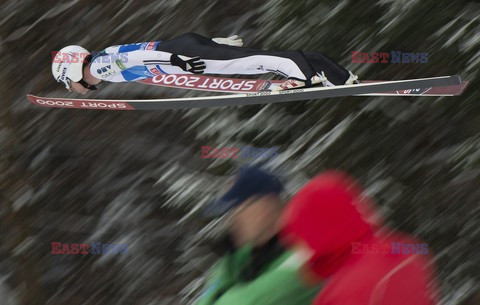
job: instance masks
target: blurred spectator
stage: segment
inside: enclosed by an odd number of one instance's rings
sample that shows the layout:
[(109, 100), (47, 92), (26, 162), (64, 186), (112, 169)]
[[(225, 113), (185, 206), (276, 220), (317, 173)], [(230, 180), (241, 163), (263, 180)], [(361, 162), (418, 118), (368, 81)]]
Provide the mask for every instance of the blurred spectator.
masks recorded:
[(318, 287), (307, 287), (298, 276), (298, 270), (305, 261), (293, 255), (280, 244), (278, 236), (278, 224), (282, 211), (281, 201), (279, 195), (284, 188), (276, 177), (258, 168), (252, 167), (241, 168), (236, 176), (230, 189), (220, 198), (207, 207), (206, 212), (208, 216), (219, 216), (229, 212), (227, 218), (229, 230), (222, 247), (227, 249), (226, 253), (213, 271), (205, 291), (195, 304), (200, 305), (296, 305), (309, 305), (318, 291)]
[[(337, 172), (326, 172), (316, 177), (299, 191), (288, 204), (282, 216), (282, 236), (287, 244), (301, 248), (303, 252), (311, 252), (307, 267), (319, 278), (329, 280), (312, 304), (319, 305), (405, 305), (427, 305), (436, 304), (436, 297), (433, 296), (436, 285), (433, 281), (433, 272), (427, 268), (430, 263), (428, 256), (419, 254), (394, 253), (393, 248), (383, 249), (374, 247), (380, 245), (391, 245), (398, 242), (416, 244), (415, 239), (387, 229), (377, 230), (379, 222), (378, 217), (374, 224), (370, 222), (375, 212), (368, 199), (362, 198), (360, 188), (344, 174)], [(352, 244), (360, 243), (362, 251), (352, 251)]]

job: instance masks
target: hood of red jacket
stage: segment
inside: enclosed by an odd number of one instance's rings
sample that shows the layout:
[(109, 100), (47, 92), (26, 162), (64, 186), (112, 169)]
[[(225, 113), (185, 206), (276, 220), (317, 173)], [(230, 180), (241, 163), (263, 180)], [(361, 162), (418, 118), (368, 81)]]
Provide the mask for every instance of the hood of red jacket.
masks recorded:
[(290, 201), (284, 211), (282, 218), (282, 230), (281, 235), (286, 243), (290, 245), (302, 242), (307, 244), (314, 252), (314, 256), (310, 261), (310, 266), (317, 275), (325, 278), (336, 272), (351, 256), (351, 242), (372, 242), (375, 227), (364, 219), (373, 213), (371, 204), (364, 205), (366, 199), (361, 197), (361, 190), (351, 178), (341, 172), (329, 171), (316, 177), (301, 189)]

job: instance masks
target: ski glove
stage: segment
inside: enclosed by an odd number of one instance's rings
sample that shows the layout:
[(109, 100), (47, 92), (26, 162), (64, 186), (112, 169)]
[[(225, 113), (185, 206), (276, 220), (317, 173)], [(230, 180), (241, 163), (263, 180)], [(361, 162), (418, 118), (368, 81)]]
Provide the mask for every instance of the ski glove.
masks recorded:
[(180, 55), (178, 55), (172, 54), (170, 58), (170, 62), (172, 66), (177, 66), (181, 68), (182, 70), (196, 74), (203, 74), (206, 67), (205, 62), (201, 60), (199, 56), (193, 58)]
[(242, 47), (243, 45), (243, 41), (238, 35), (234, 35), (227, 38), (212, 38), (213, 41), (219, 44), (222, 44), (231, 46)]

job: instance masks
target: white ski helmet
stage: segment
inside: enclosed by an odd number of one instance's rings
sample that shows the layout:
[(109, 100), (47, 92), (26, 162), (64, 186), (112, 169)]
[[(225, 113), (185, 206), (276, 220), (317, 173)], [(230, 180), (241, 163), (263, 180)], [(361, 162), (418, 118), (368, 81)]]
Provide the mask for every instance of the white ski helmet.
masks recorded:
[(86, 57), (90, 55), (89, 51), (82, 47), (77, 45), (71, 45), (63, 48), (53, 57), (52, 64), (52, 73), (56, 81), (64, 84), (67, 89), (71, 89), (71, 85), (70, 81), (77, 82), (81, 81), (83, 77), (83, 66), (86, 61)]

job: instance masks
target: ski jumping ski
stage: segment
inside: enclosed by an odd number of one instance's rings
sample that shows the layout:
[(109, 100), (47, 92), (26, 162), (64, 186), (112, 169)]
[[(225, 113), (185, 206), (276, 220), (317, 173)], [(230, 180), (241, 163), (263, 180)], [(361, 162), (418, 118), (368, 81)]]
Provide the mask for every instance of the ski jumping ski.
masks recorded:
[[(215, 77), (202, 75), (180, 74), (175, 74), (165, 75), (156, 75), (155, 77), (139, 81), (140, 83), (149, 85), (181, 89), (227, 93), (248, 93), (266, 91), (270, 90), (275, 86), (281, 84), (284, 80), (272, 80), (250, 79), (235, 78)], [(461, 95), (468, 84), (466, 80), (459, 85), (409, 89), (385, 92), (362, 94), (368, 96), (452, 96)], [(360, 83), (377, 83), (383, 81), (365, 80)]]
[[(158, 99), (128, 99), (124, 100), (84, 99), (52, 98), (27, 95), (28, 100), (33, 103), (40, 106), (58, 108), (118, 110), (145, 110), (178, 109), (198, 108), (249, 105), (298, 101), (315, 99), (336, 97), (373, 94), (381, 92), (394, 92), (400, 90), (412, 90), (412, 88), (426, 88), (460, 86), (466, 85), (461, 79), (459, 75), (391, 81), (383, 81), (350, 85), (342, 85), (327, 87), (314, 87), (280, 91), (270, 91), (248, 92), (236, 94), (214, 96)], [(263, 88), (255, 88), (258, 90)]]

